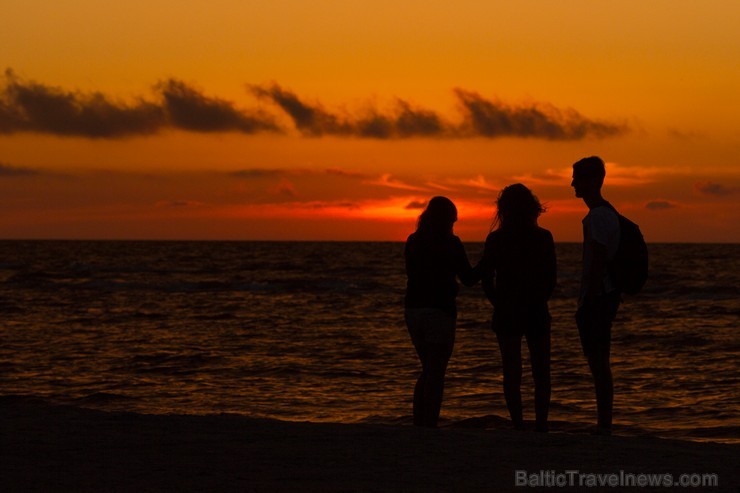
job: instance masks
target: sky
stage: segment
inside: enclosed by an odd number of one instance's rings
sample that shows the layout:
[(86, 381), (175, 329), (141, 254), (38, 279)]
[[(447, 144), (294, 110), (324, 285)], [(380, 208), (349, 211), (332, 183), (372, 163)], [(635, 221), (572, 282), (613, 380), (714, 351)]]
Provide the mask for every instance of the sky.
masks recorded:
[(0, 21), (0, 238), (404, 241), (429, 198), (444, 194), (457, 204), (460, 218), (454, 230), (465, 241), (483, 241), (491, 226), (497, 194), (506, 185), (520, 182), (531, 188), (548, 209), (539, 220), (560, 241), (581, 241), (581, 220), (587, 211), (570, 187), (571, 164), (585, 156), (600, 155), (608, 165), (603, 195), (640, 226), (648, 242), (740, 242), (740, 3), (728, 0), (579, 1), (355, 1), (131, 0), (113, 3), (90, 0), (3, 0)]

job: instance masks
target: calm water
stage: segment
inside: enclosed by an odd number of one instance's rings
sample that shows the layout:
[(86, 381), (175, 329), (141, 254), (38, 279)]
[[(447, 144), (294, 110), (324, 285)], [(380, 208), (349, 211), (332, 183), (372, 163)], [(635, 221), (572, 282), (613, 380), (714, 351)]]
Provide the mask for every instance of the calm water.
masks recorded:
[[(410, 423), (411, 392), (419, 367), (403, 323), (402, 300), (405, 287), (401, 243), (99, 242), (36, 242), (0, 241), (0, 395), (36, 396), (52, 402), (107, 409), (155, 413), (232, 413), (292, 420), (398, 423)], [(627, 432), (646, 432), (689, 439), (740, 442), (740, 245), (656, 245), (650, 245), (652, 276), (644, 292), (624, 304), (614, 329), (613, 362), (616, 385), (615, 423)], [(493, 333), (488, 328), (490, 309), (479, 287), (460, 290), (457, 344), (448, 374), (443, 424), (492, 415), (507, 416), (501, 385), (500, 358)], [(582, 356), (573, 319), (579, 274), (580, 244), (558, 244), (559, 285), (550, 306), (553, 316), (553, 420), (591, 425), (595, 407), (589, 372)], [(525, 417), (533, 418), (531, 378), (525, 372)], [(468, 244), (471, 261), (478, 261), (483, 245)]]

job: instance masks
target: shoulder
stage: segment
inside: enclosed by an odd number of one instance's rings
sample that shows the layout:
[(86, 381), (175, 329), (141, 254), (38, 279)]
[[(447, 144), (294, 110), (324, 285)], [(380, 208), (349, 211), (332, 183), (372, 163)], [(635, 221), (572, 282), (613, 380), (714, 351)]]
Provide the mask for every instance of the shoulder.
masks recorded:
[(585, 220), (589, 222), (592, 226), (605, 228), (614, 227), (618, 227), (619, 223), (619, 216), (611, 207), (605, 206), (599, 206), (590, 210)]
[(600, 206), (594, 208), (590, 210), (587, 217), (596, 218), (618, 218), (617, 214), (615, 210), (608, 206), (604, 205)]
[(486, 246), (490, 246), (500, 242), (501, 236), (501, 231), (497, 229), (489, 233), (486, 238), (485, 242)]
[(407, 254), (415, 251), (419, 249), (420, 239), (419, 235), (415, 232), (408, 236), (405, 245), (405, 250)]
[(539, 238), (543, 241), (549, 243), (554, 243), (553, 235), (550, 231), (546, 229), (541, 227), (537, 227), (536, 231)]
[(461, 240), (458, 236), (454, 235), (451, 235), (450, 240), (451, 245), (456, 249), (460, 250), (464, 248), (463, 244)]

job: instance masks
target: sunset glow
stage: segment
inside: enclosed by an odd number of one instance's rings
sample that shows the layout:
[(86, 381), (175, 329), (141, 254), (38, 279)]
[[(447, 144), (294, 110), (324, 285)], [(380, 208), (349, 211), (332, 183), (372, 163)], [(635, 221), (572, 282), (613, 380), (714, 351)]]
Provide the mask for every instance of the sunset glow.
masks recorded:
[(740, 44), (740, 3), (723, 1), (589, 2), (402, 2), (306, 2), (291, 0), (259, 3), (224, 0), (208, 2), (133, 1), (115, 5), (85, 0), (74, 4), (8, 0), (0, 24), (1, 67), (5, 72), (0, 83), (0, 238), (316, 240), (404, 240), (430, 196), (446, 195), (459, 206), (458, 233), (465, 241), (482, 241), (491, 225), (497, 192), (508, 183), (523, 182), (549, 207), (540, 224), (552, 230), (556, 241), (579, 241), (585, 207), (570, 189), (570, 164), (584, 156), (598, 154), (608, 163), (604, 195), (639, 224), (649, 242), (740, 242)]

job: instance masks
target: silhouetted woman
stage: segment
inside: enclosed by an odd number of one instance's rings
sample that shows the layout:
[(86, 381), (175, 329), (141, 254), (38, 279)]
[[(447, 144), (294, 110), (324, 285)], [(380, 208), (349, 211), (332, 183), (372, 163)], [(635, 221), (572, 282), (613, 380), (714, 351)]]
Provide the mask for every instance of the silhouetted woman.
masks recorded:
[(536, 430), (546, 432), (551, 390), (550, 381), (550, 317), (547, 304), (556, 283), (556, 261), (553, 237), (549, 231), (538, 226), (537, 219), (544, 209), (529, 189), (520, 183), (504, 187), (498, 197), (495, 229), (487, 236), (483, 258), (479, 265), (484, 290), (493, 307), (492, 327), (496, 334), (502, 358), (505, 399), (515, 429), (524, 429), (520, 386), (522, 375), (521, 346), (522, 336), (526, 337), (529, 350), (535, 387)]
[(405, 261), (408, 280), (405, 301), (405, 317), (408, 330), (422, 366), (422, 372), (415, 386), (413, 405), (414, 425), (435, 428), (438, 422), (443, 394), (445, 372), (454, 347), (456, 319), (456, 298), (458, 291), (457, 276), (465, 285), (473, 285), (477, 280), (460, 239), (453, 234), (453, 226), (457, 219), (457, 208), (447, 197), (433, 197), (419, 218), (416, 232), (408, 237), (405, 248)]

